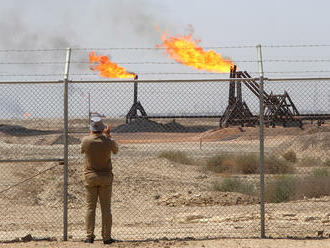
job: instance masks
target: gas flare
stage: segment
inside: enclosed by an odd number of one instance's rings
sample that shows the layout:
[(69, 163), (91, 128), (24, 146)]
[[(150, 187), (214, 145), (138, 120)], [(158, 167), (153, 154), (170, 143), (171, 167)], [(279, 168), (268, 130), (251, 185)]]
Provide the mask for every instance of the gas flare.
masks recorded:
[(199, 70), (204, 70), (212, 72), (225, 73), (230, 72), (230, 68), (235, 64), (228, 59), (224, 59), (220, 54), (212, 50), (205, 51), (199, 45), (200, 40), (192, 40), (192, 34), (184, 36), (172, 37), (174, 36), (168, 36), (168, 34), (163, 34), (161, 37), (163, 43), (157, 46), (165, 48), (165, 52), (173, 59), (178, 62), (188, 66), (193, 67)]
[(94, 71), (98, 71), (99, 72), (99, 76), (109, 78), (134, 78), (137, 76), (134, 74), (126, 71), (125, 68), (119, 66), (111, 61), (110, 61), (109, 57), (103, 55), (99, 55), (99, 57), (93, 50), (89, 55), (90, 69)]

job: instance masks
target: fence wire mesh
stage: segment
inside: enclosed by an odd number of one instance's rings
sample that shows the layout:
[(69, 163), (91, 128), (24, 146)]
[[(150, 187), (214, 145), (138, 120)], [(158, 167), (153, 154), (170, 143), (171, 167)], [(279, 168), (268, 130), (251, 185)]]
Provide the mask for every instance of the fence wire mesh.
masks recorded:
[(63, 103), (63, 86), (59, 84), (1, 84), (0, 133), (0, 142), (1, 150), (0, 161), (1, 171), (0, 201), (1, 221), (0, 240), (12, 240), (30, 234), (37, 238), (59, 236), (63, 233), (62, 218), (63, 206), (62, 202), (63, 194), (63, 170), (59, 162), (63, 160)]
[[(105, 54), (110, 51), (115, 61), (139, 75), (139, 79), (160, 79), (152, 83), (135, 81), (114, 83), (97, 81), (98, 74), (87, 70), (89, 49), (74, 49), (71, 58), (69, 87), (68, 101), (69, 121), (69, 131), (68, 238), (79, 239), (85, 237), (84, 216), (85, 199), (83, 181), (83, 156), (80, 152), (80, 140), (89, 133), (89, 120), (92, 115), (100, 114), (106, 123), (110, 125), (113, 138), (119, 143), (119, 153), (113, 156), (114, 181), (112, 203), (113, 225), (113, 238), (125, 240), (139, 240), (169, 238), (259, 237), (261, 232), (259, 148), (259, 81), (249, 78), (242, 82), (207, 81), (216, 78), (229, 78), (228, 74), (201, 73), (190, 68), (178, 65), (165, 58), (162, 49), (98, 49), (96, 53)], [(0, 85), (0, 137), (2, 174), (0, 187), (1, 211), (0, 240), (10, 240), (30, 234), (35, 237), (63, 237), (63, 162), (64, 141), (63, 130), (64, 124), (63, 83), (55, 81), (63, 79), (65, 49), (32, 51), (3, 51), (4, 57), (0, 64), (0, 77), (8, 80)], [(277, 237), (329, 237), (329, 224), (328, 141), (329, 103), (329, 80), (270, 80), (264, 79), (265, 127), (265, 198), (266, 236)], [(314, 61), (306, 57), (290, 60), (279, 57), (269, 57), (264, 60), (267, 76), (275, 73), (270, 65), (281, 63), (281, 72), (290, 75), (283, 62), (300, 62), (296, 74), (306, 71), (302, 65), (313, 63), (314, 67), (307, 75), (317, 75), (317, 64), (329, 61), (325, 56)], [(253, 47), (229, 47), (233, 60), (239, 62), (253, 76), (257, 76)], [(96, 236), (101, 237), (100, 211), (97, 215)], [(40, 80), (50, 81), (54, 83), (44, 83)], [(36, 85), (31, 79), (40, 81)], [(91, 80), (83, 83), (78, 80)]]
[[(297, 119), (277, 123), (275, 128), (270, 127), (265, 129), (265, 167), (270, 173), (265, 175), (266, 227), (267, 236), (278, 237), (328, 237), (330, 231), (329, 226), (329, 199), (329, 145), (329, 93), (330, 81), (324, 80), (281, 81), (265, 82), (265, 90), (281, 96), (286, 91), (294, 104), (300, 115)], [(286, 101), (282, 106), (288, 105), (292, 111), (292, 105)]]
[[(256, 184), (258, 180), (257, 170), (249, 178), (232, 168), (234, 162), (229, 157), (240, 159), (240, 154), (247, 153), (255, 155), (258, 151), (258, 144), (249, 144), (235, 140), (242, 136), (243, 131), (236, 127), (230, 127), (225, 130), (219, 129), (219, 121), (228, 101), (228, 82), (199, 82), (173, 83), (169, 84), (165, 82), (152, 84), (138, 83), (138, 100), (148, 117), (143, 117), (140, 112), (141, 108), (137, 110), (138, 118), (127, 118), (130, 108), (134, 108), (134, 84), (109, 84), (92, 82), (94, 84), (74, 84), (70, 87), (79, 93), (70, 96), (70, 135), (72, 142), (76, 141), (75, 145), (70, 145), (69, 166), (72, 170), (69, 183), (71, 190), (68, 194), (74, 193), (80, 204), (75, 205), (73, 210), (69, 210), (71, 231), (82, 237), (85, 231), (81, 228), (83, 217), (80, 210), (84, 206), (83, 187), (81, 179), (83, 156), (79, 155), (79, 140), (88, 133), (88, 115), (96, 112), (105, 116), (103, 120), (111, 126), (112, 136), (120, 145), (120, 153), (113, 157), (114, 180), (112, 206), (114, 223), (113, 234), (117, 239), (130, 239), (139, 240), (148, 238), (157, 239), (165, 237), (170, 238), (193, 237), (197, 238), (214, 237), (257, 237), (259, 228), (258, 197), (249, 193), (257, 191)], [(257, 107), (259, 99), (255, 98), (251, 106)], [(258, 162), (255, 158), (252, 166), (256, 167)]]

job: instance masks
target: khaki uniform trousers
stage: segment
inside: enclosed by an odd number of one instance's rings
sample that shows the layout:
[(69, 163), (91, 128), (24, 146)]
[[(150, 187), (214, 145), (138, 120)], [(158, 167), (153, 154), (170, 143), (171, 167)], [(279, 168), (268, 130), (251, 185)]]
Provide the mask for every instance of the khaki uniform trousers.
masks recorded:
[(86, 204), (87, 202), (85, 220), (87, 235), (88, 238), (95, 237), (94, 233), (95, 223), (95, 212), (98, 198), (100, 203), (102, 216), (102, 236), (103, 240), (107, 240), (111, 238), (112, 219), (111, 208), (111, 204), (112, 186), (113, 176), (100, 176), (93, 174), (85, 174), (85, 180)]

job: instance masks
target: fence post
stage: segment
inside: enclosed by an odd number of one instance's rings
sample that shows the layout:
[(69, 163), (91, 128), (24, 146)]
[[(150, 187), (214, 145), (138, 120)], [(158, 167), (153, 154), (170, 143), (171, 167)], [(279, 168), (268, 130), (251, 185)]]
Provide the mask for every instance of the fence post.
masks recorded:
[(63, 240), (67, 242), (68, 226), (68, 84), (69, 72), (70, 62), (71, 52), (71, 48), (67, 48), (66, 53), (65, 71), (64, 74), (64, 173), (63, 194)]
[(259, 163), (260, 171), (260, 203), (261, 231), (260, 236), (261, 234), (261, 238), (265, 238), (265, 213), (264, 192), (264, 94), (263, 96), (264, 88), (264, 77), (263, 66), (262, 57), (261, 44), (257, 45), (258, 58), (259, 72), (259, 97), (260, 95), (259, 102), (260, 109), (259, 112), (259, 124), (260, 146), (260, 159)]
[(88, 123), (87, 125), (88, 127), (91, 121), (91, 95), (89, 91), (88, 93)]

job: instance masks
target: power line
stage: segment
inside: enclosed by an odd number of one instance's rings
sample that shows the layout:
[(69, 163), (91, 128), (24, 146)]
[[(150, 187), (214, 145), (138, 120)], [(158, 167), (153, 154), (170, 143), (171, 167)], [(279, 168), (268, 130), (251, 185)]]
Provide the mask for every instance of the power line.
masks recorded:
[[(105, 50), (163, 50), (167, 48), (159, 47), (113, 47), (95, 48), (89, 47), (91, 48), (83, 48), (75, 47), (77, 48), (72, 48), (72, 50), (79, 51), (88, 51), (92, 50), (96, 51)], [(330, 44), (279, 44), (277, 45), (273, 44), (268, 45), (266, 44), (261, 46), (264, 48), (294, 48), (317, 47), (330, 47)], [(15, 52), (19, 52), (17, 53), (26, 52), (45, 52), (62, 51), (66, 51), (67, 48), (51, 48), (49, 49), (0, 49), (0, 52), (6, 52), (4, 53)], [(202, 48), (207, 49), (231, 49), (252, 48), (256, 48), (256, 45), (232, 45), (228, 46), (224, 45), (225, 46), (205, 46)], [(191, 48), (186, 47), (189, 49)], [(185, 49), (184, 46), (183, 49)]]
[[(309, 62), (307, 63), (314, 62), (330, 62), (330, 59), (270, 59), (266, 59), (262, 61), (265, 62), (285, 62), (304, 63)], [(256, 60), (255, 62), (257, 62)]]
[[(326, 62), (330, 62), (330, 59), (264, 59), (263, 62), (279, 62), (300, 63), (307, 63)], [(2, 61), (4, 62), (0, 62), (0, 64), (5, 65), (45, 65), (50, 64), (48, 65), (56, 64), (61, 65), (65, 63), (64, 61), (49, 61), (27, 62), (8, 62)], [(176, 62), (154, 61), (135, 61), (131, 62), (119, 61), (115, 63), (118, 64), (123, 64), (144, 65), (142, 64), (151, 65), (181, 65), (180, 63)], [(256, 63), (259, 61), (255, 60), (233, 60), (234, 63)], [(72, 61), (69, 63), (74, 64), (90, 64), (90, 62), (86, 61)]]
[[(61, 64), (61, 65), (66, 63), (64, 62), (44, 62), (41, 61), (37, 62), (0, 62), (0, 64), (5, 65), (44, 65)], [(116, 62), (116, 64), (129, 64), (140, 65), (144, 64), (149, 65), (177, 65), (181, 63), (176, 62), (159, 62), (155, 61), (129, 62), (122, 62), (118, 61), (120, 62)], [(70, 64), (90, 64), (90, 62), (86, 61), (71, 61)], [(240, 61), (235, 61), (237, 64), (237, 62), (242, 63), (248, 62), (250, 63), (255, 62), (255, 63), (259, 61), (247, 60), (238, 60)]]
[(278, 45), (262, 45), (263, 48), (297, 48), (314, 47), (330, 47), (330, 44), (290, 44), (292, 45), (288, 44), (282, 44)]
[(68, 49), (64, 48), (55, 48), (53, 49), (0, 49), (0, 52), (20, 52), (18, 53), (25, 52), (42, 52), (59, 51), (65, 51)]
[[(135, 71), (136, 74), (147, 75), (220, 75), (229, 74), (227, 73), (205, 72), (149, 72)], [(330, 70), (306, 70), (304, 71), (266, 71), (263, 73), (274, 74), (284, 74), (288, 73), (289, 74), (310, 73), (329, 73), (330, 71)], [(59, 73), (57, 74), (0, 74), (0, 77), (17, 77), (22, 76), (27, 77), (31, 77), (36, 76), (34, 77), (45, 76), (63, 76), (63, 74)], [(99, 76), (99, 74), (95, 73), (71, 73), (70, 76)], [(252, 70), (251, 74), (258, 74), (258, 72), (253, 72)]]
[(57, 74), (0, 74), (0, 77), (8, 77), (23, 76), (29, 77), (32, 76), (63, 76), (63, 74), (59, 74), (61, 73)]
[(51, 64), (65, 64), (65, 61), (61, 62), (0, 62), (0, 64), (9, 65), (27, 65), (32, 64), (30, 65), (34, 64), (36, 65)]
[[(106, 47), (104, 48), (72, 48), (72, 50), (79, 51), (97, 51), (116, 50), (163, 50), (167, 48), (162, 47), (116, 47), (118, 48), (112, 47)], [(236, 46), (204, 46), (203, 49), (224, 49), (243, 48), (254, 48), (257, 46), (253, 45), (240, 45)], [(187, 46), (187, 49), (191, 49), (192, 48)], [(181, 47), (182, 49), (186, 49), (185, 47)]]
[(264, 73), (273, 74), (286, 74), (284, 73), (292, 74), (307, 73), (326, 73), (330, 72), (330, 70), (319, 70), (309, 71), (305, 70), (307, 71), (268, 71), (270, 72), (265, 71)]

